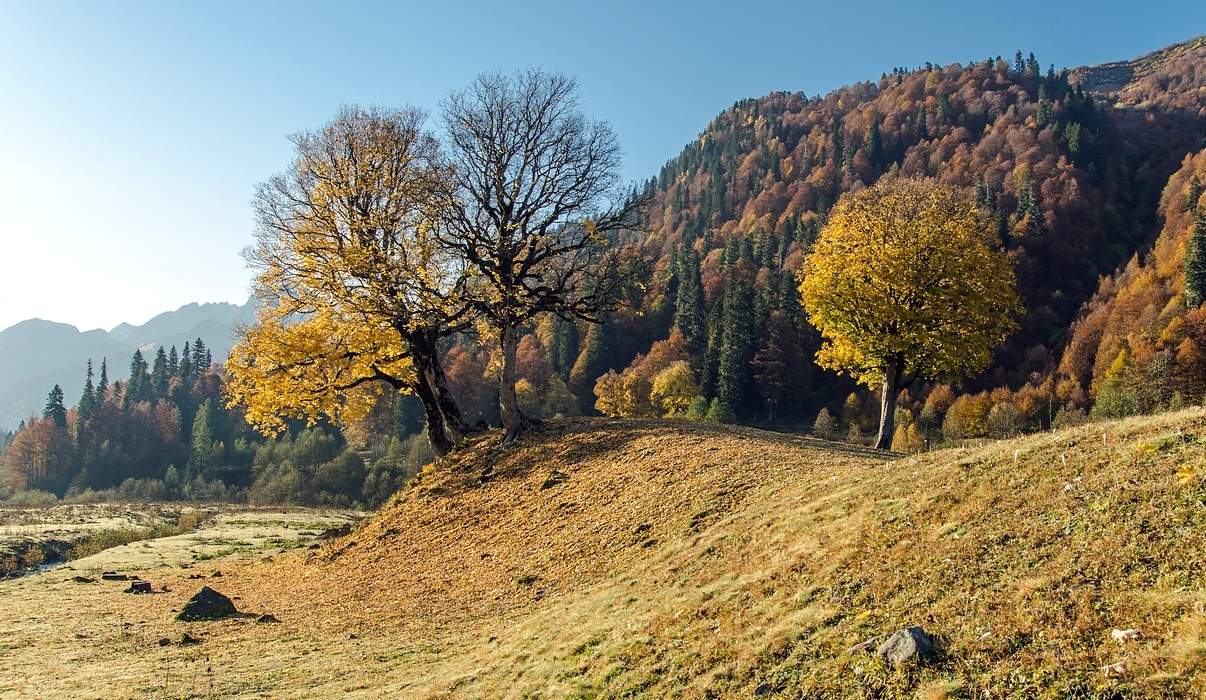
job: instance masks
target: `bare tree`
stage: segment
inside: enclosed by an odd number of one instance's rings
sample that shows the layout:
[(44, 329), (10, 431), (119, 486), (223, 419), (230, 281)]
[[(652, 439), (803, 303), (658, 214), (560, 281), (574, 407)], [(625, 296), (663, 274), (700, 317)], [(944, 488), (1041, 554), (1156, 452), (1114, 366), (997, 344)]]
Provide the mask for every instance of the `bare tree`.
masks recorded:
[(627, 281), (617, 241), (618, 232), (635, 224), (643, 202), (619, 191), (620, 147), (608, 123), (588, 120), (580, 108), (574, 79), (534, 70), (507, 75), (494, 73), (481, 75), (466, 90), (452, 94), (442, 105), (452, 177), (440, 239), (445, 248), (463, 261), (472, 272), (467, 289), (473, 305), (499, 336), (502, 353), (500, 408), (507, 441), (515, 438), (529, 422), (520, 412), (515, 393), (517, 330), (541, 312), (597, 322), (600, 314), (616, 304)]

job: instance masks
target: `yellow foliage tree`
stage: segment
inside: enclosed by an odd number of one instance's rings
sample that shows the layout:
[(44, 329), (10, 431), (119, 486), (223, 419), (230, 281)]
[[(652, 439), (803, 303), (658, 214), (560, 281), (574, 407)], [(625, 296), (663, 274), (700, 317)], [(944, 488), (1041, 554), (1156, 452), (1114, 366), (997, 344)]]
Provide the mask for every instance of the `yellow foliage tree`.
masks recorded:
[(881, 418), (876, 447), (888, 448), (894, 433), (893, 412), (899, 391), (916, 379), (949, 381), (981, 370), (989, 364), (992, 350), (1016, 327), (1012, 317), (1020, 310), (1013, 271), (1005, 254), (998, 250), (974, 204), (947, 188), (928, 181), (892, 179), (844, 196), (835, 206), (802, 270), (801, 297), (809, 318), (825, 340), (816, 358), (821, 366), (849, 374), (865, 385), (881, 387)]
[(650, 396), (650, 401), (662, 410), (664, 417), (677, 417), (685, 415), (692, 401), (700, 392), (689, 364), (685, 361), (679, 360), (657, 373), (653, 380)]
[(436, 141), (423, 131), (423, 113), (348, 107), (322, 129), (292, 137), (297, 156), (289, 169), (259, 187), (254, 203), (258, 226), (255, 245), (247, 255), (257, 269), (256, 292), (266, 307), (257, 324), (245, 331), (228, 364), (231, 379), (227, 400), (246, 405), (248, 418), (265, 431), (280, 430), (285, 416), (314, 420), (321, 414), (339, 422), (363, 417), (382, 388), (416, 393), (424, 404), (429, 438), (437, 455), (447, 453), (468, 430), (446, 386), (437, 350), (437, 341), (468, 326), (472, 319), (460, 296), (466, 277), (458, 260), (436, 244), (434, 226), (450, 172), (440, 158)]

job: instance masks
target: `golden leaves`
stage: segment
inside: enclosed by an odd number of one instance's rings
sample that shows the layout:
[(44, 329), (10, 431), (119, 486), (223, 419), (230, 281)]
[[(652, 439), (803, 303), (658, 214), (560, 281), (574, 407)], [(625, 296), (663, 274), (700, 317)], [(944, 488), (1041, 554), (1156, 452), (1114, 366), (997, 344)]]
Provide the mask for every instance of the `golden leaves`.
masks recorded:
[(843, 197), (834, 209), (802, 271), (801, 290), (804, 307), (825, 341), (816, 358), (820, 365), (848, 373), (869, 386), (880, 382), (890, 358), (902, 358), (906, 373), (936, 379), (947, 379), (977, 371), (988, 365), (992, 351), (1015, 326), (1011, 316), (1020, 309), (1013, 272), (1005, 255), (991, 247), (974, 207), (935, 183), (894, 179)]

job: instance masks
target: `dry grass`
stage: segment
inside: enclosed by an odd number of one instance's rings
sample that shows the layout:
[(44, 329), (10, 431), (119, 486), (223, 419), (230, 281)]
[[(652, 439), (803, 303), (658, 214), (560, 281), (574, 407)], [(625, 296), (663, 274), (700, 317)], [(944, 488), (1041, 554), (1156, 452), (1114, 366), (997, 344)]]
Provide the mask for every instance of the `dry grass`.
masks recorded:
[[(226, 573), (221, 586), (243, 609), (275, 613), (284, 623), (266, 626), (238, 620), (201, 626), (202, 646), (157, 648), (153, 639), (181, 632), (170, 613), (195, 589), (181, 570), (147, 567), (174, 592), (145, 598), (34, 578), (0, 587), (0, 693), (130, 696), (685, 697), (748, 696), (762, 683), (779, 697), (1198, 697), (1206, 693), (1206, 415), (1196, 409), (886, 462), (867, 451), (754, 431), (662, 422), (582, 421), (560, 424), (505, 450), (486, 439), (423, 477), (347, 538)], [(934, 662), (894, 672), (869, 655), (846, 655), (850, 645), (913, 623), (937, 634), (942, 655)], [(1111, 628), (1141, 628), (1143, 638), (1120, 645), (1109, 637)], [(64, 677), (39, 658), (71, 658), (76, 672)], [(1099, 667), (1126, 660), (1128, 675), (1107, 680)], [(1183, 485), (1177, 473), (1189, 465), (1197, 478)], [(568, 478), (544, 487), (554, 469)]]

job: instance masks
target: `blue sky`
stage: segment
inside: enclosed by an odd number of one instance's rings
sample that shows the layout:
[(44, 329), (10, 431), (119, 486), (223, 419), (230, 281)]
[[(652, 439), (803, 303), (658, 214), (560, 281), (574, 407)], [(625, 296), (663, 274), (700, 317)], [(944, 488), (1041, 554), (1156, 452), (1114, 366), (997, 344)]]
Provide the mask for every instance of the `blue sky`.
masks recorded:
[(1024, 3), (978, 2), (877, 3), (441, 2), (422, 3), (184, 2), (0, 2), (0, 328), (33, 316), (94, 328), (136, 322), (191, 301), (243, 301), (250, 277), (238, 253), (251, 239), (249, 200), (255, 184), (281, 169), (290, 158), (286, 135), (319, 125), (344, 103), (411, 105), (434, 111), (443, 95), (486, 70), (539, 66), (577, 76), (588, 111), (613, 123), (626, 151), (625, 176), (636, 181), (653, 174), (720, 111), (739, 99), (781, 89), (820, 93), (857, 80), (875, 78), (894, 66), (958, 62), (1034, 50), (1042, 65), (1071, 66), (1133, 57), (1206, 31), (1206, 3), (1189, 1)]

